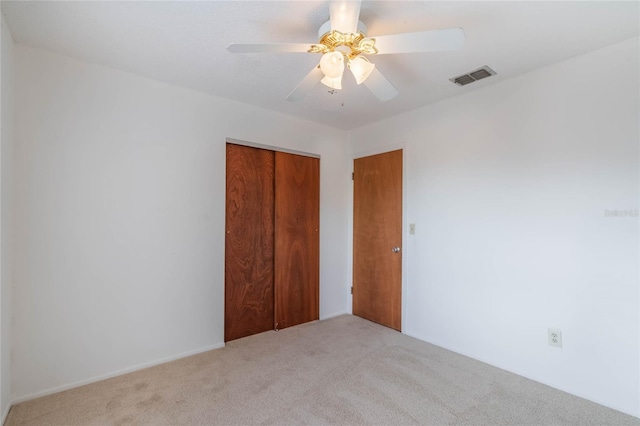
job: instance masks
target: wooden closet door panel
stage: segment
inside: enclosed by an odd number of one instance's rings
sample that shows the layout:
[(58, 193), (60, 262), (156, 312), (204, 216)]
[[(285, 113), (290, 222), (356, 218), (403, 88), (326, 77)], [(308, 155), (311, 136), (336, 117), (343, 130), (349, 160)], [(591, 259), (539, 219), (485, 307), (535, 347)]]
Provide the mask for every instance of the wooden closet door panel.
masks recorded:
[(274, 152), (255, 148), (231, 144), (227, 144), (225, 271), (225, 341), (228, 341), (273, 329), (274, 323), (274, 288), (273, 283), (274, 269)]
[(284, 328), (319, 319), (319, 159), (279, 152), (275, 153), (275, 236), (275, 320), (277, 328)]

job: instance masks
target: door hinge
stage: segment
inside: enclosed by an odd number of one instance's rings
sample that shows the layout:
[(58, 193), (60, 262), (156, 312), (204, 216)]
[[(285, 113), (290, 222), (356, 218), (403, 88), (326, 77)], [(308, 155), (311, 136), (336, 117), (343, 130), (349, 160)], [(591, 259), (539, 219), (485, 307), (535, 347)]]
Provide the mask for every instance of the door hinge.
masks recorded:
[(351, 286), (351, 294), (353, 294), (353, 286)]
[(355, 174), (353, 171), (352, 173), (352, 180), (354, 180), (354, 176)]

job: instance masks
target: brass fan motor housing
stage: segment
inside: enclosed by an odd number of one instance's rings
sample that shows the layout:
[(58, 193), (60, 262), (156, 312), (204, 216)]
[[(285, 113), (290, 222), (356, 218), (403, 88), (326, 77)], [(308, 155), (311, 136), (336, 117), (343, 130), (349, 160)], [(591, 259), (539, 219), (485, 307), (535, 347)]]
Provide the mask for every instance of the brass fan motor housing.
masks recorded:
[(362, 32), (352, 33), (343, 33), (333, 30), (324, 34), (320, 39), (318, 44), (313, 44), (308, 51), (310, 53), (320, 53), (322, 54), (334, 51), (340, 46), (345, 46), (349, 48), (350, 52), (345, 54), (350, 60), (361, 54), (376, 54), (378, 51), (375, 46), (375, 39), (366, 37)]

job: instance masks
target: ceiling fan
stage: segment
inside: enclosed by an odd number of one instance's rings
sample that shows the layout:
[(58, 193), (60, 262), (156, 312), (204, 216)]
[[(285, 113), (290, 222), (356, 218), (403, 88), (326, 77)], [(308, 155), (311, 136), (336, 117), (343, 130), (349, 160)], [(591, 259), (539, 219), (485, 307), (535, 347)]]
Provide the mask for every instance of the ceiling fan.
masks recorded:
[(366, 55), (376, 55), (454, 50), (463, 46), (465, 39), (464, 31), (459, 28), (426, 31), (369, 37), (366, 36), (367, 30), (364, 24), (359, 20), (361, 1), (334, 1), (330, 3), (330, 19), (320, 27), (318, 34), (319, 39), (318, 43), (231, 44), (226, 48), (233, 53), (317, 53), (322, 54), (319, 64), (305, 77), (285, 99), (292, 101), (300, 100), (320, 82), (334, 90), (341, 90), (345, 64), (355, 78), (357, 84), (363, 84), (381, 101), (390, 100), (399, 93), (396, 89), (369, 60)]

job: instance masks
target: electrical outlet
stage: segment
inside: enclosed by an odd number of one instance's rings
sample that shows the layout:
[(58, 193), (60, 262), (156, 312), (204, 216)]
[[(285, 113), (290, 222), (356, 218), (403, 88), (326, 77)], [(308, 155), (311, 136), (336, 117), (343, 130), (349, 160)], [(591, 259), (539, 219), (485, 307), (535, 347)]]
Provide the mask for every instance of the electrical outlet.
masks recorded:
[(415, 234), (415, 224), (409, 224), (409, 234)]
[(560, 330), (556, 329), (548, 329), (548, 341), (549, 345), (558, 347), (562, 348), (562, 333)]

